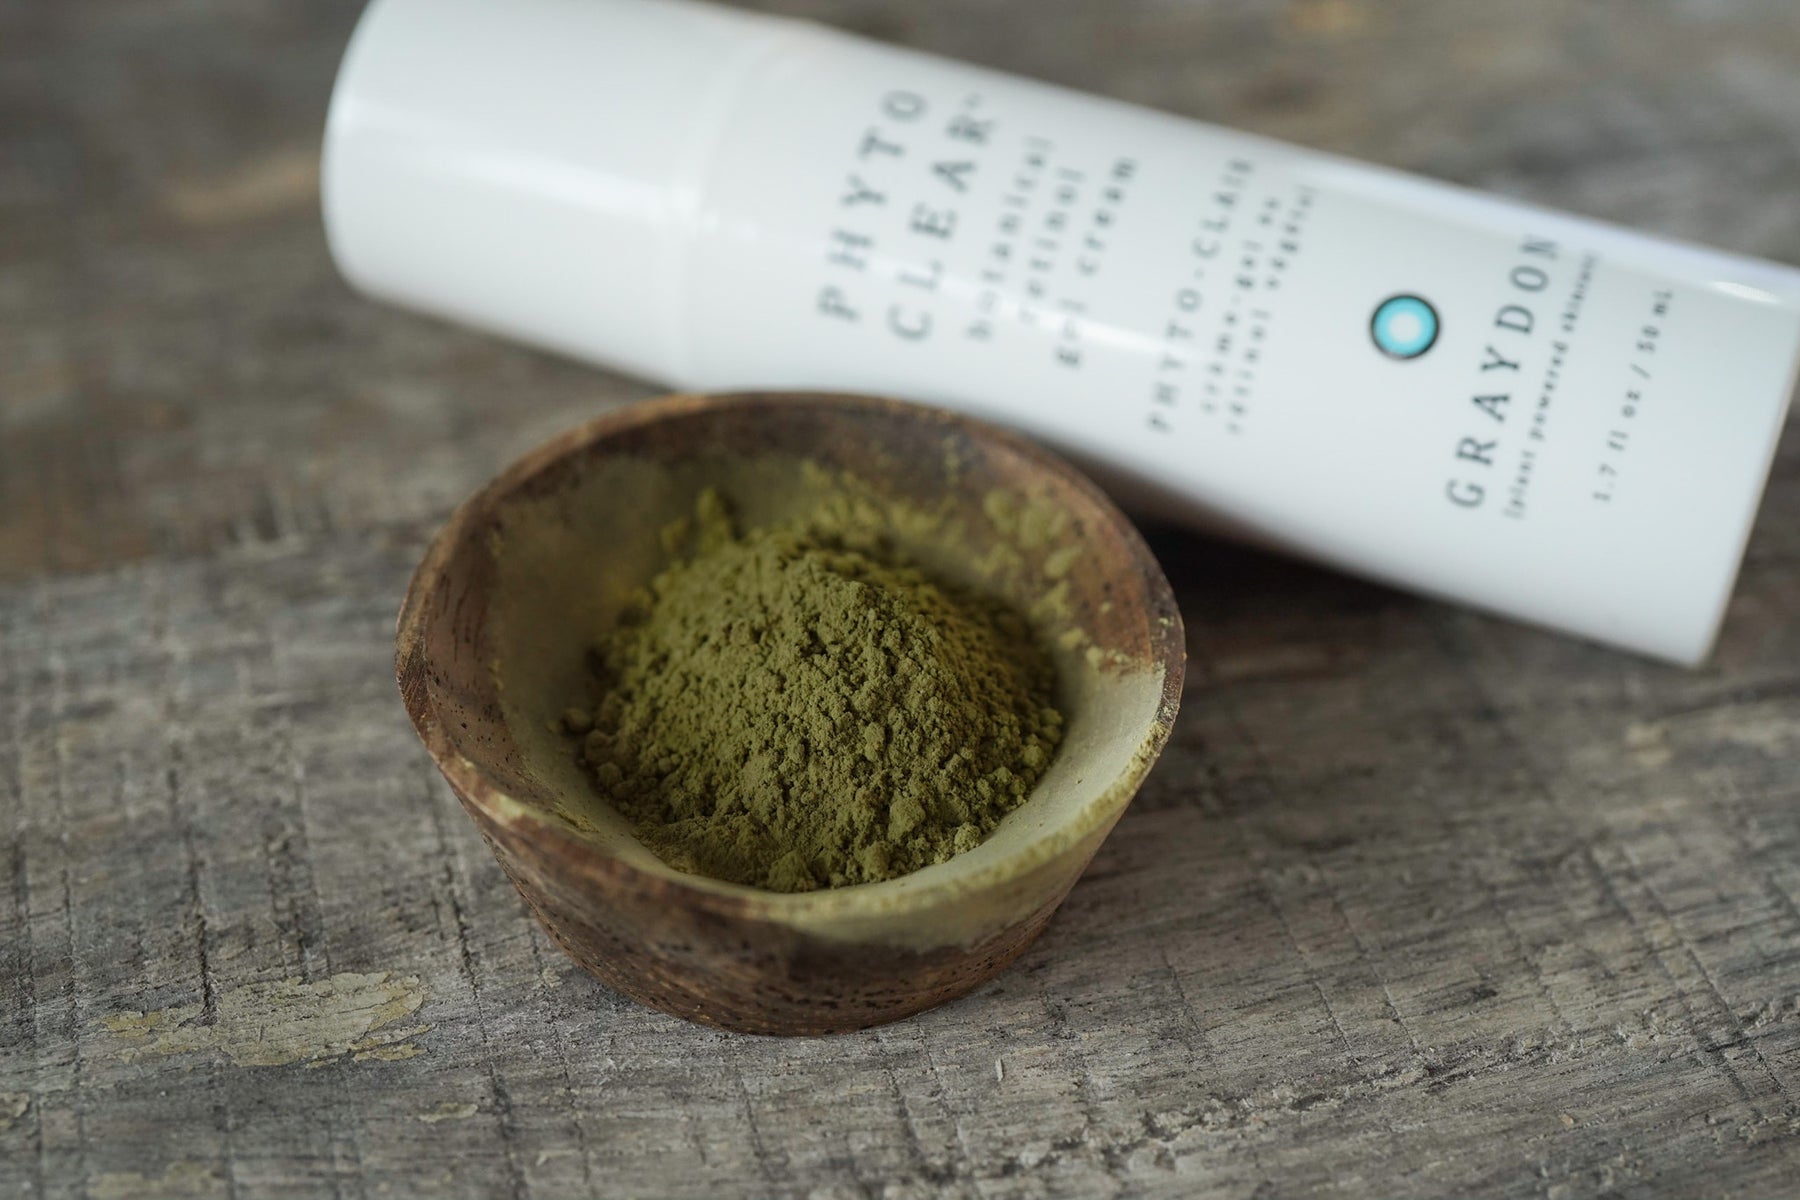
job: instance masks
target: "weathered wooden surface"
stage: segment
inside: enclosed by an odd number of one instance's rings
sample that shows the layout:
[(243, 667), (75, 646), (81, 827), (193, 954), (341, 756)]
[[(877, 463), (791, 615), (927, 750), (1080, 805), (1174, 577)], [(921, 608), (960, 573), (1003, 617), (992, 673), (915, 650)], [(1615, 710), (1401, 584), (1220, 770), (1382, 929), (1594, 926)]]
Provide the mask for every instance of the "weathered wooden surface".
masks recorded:
[[(71, 2), (0, 4), (0, 1029), (0, 1195), (1252, 1196), (1772, 1196), (1800, 1183), (1800, 438), (1788, 438), (1718, 656), (1701, 672), (1663, 668), (1191, 538), (1161, 539), (1191, 626), (1192, 680), (1174, 746), (1049, 933), (1010, 973), (963, 1003), (868, 1034), (804, 1041), (755, 1040), (695, 1029), (620, 1001), (574, 970), (536, 928), (411, 738), (390, 681), (392, 615), (423, 540), (452, 503), (529, 444), (646, 387), (353, 299), (327, 264), (315, 212), (315, 159), (323, 102), (354, 4)], [(794, 0), (788, 7), (898, 40), (1788, 261), (1800, 261), (1800, 26), (1789, 0), (1155, 2)]]

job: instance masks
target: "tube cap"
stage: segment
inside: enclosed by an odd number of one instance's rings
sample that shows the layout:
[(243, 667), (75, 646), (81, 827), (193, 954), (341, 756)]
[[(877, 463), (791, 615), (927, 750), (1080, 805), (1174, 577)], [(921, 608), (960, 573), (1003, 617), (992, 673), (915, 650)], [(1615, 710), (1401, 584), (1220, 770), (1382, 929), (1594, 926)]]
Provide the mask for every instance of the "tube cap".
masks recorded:
[(686, 233), (698, 216), (702, 158), (733, 81), (777, 31), (770, 18), (665, 0), (661, 3), (560, 0), (373, 0), (360, 20), (335, 83), (323, 151), (322, 204), (330, 249), (343, 275), (366, 293), (665, 380), (677, 373), (674, 314)]

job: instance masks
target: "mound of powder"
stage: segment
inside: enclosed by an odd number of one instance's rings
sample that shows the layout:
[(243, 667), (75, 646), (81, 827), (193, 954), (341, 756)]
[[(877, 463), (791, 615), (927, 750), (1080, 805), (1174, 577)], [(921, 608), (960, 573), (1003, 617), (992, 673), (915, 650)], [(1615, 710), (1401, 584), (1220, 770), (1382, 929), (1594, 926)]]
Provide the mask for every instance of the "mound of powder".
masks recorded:
[(800, 891), (891, 879), (977, 846), (1030, 792), (1060, 740), (1062, 719), (1052, 704), (1053, 667), (1022, 618), (1001, 603), (936, 582), (881, 547), (880, 539), (804, 521), (737, 534), (722, 496), (710, 491), (701, 495), (695, 517), (664, 539), (690, 551), (659, 574), (594, 654), (598, 705), (572, 709), (564, 719), (601, 791), (656, 854), (680, 869), (776, 891)]

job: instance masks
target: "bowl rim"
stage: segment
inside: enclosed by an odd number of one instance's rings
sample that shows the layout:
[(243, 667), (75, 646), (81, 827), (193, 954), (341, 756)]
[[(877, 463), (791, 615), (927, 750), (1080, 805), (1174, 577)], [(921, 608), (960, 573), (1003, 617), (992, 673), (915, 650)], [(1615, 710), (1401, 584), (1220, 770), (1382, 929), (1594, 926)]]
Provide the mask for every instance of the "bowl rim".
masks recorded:
[[(676, 393), (623, 405), (566, 430), (523, 454), (460, 504), (437, 532), (410, 579), (396, 625), (396, 678), (409, 719), (435, 764), (473, 814), (532, 842), (559, 861), (559, 869), (609, 889), (622, 886), (736, 919), (756, 919), (816, 931), (846, 917), (905, 916), (1022, 876), (1099, 831), (1103, 837), (1127, 806), (1172, 732), (1182, 693), (1186, 654), (1184, 625), (1167, 576), (1134, 524), (1093, 481), (1043, 444), (985, 421), (939, 407), (871, 395), (802, 390), (771, 390), (709, 393)], [(1090, 536), (1109, 534), (1121, 541), (1148, 592), (1145, 616), (1151, 660), (1163, 675), (1153, 716), (1125, 766), (1093, 799), (1033, 842), (978, 872), (920, 883), (918, 871), (886, 881), (794, 893), (774, 892), (677, 870), (657, 860), (649, 866), (628, 862), (565, 821), (511, 796), (462, 753), (436, 709), (424, 656), (423, 626), (428, 599), (443, 578), (445, 566), (461, 544), (507, 497), (555, 464), (604, 440), (653, 424), (747, 406), (792, 410), (857, 408), (876, 415), (943, 424), (1021, 456), (1081, 495), (1105, 521)]]

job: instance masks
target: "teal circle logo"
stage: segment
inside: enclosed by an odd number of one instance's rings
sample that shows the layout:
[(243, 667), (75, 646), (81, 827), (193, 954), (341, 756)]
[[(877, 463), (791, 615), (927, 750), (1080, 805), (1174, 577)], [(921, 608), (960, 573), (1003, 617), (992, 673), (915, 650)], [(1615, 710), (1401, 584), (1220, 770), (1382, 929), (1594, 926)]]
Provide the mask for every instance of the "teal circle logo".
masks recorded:
[(1385, 355), (1398, 360), (1410, 360), (1420, 357), (1432, 348), (1438, 338), (1441, 326), (1437, 311), (1430, 303), (1415, 295), (1404, 294), (1390, 297), (1376, 308), (1371, 321), (1371, 333), (1374, 343)]

